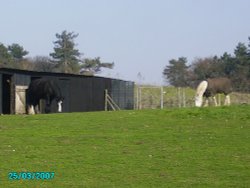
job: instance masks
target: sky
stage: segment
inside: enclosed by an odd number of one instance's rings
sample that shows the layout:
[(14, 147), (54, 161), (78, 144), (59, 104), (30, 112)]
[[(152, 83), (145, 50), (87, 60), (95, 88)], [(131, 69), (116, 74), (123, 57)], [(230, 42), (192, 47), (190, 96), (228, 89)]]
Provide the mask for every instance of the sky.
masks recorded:
[(101, 76), (110, 77), (133, 81), (146, 84), (154, 84), (161, 85), (165, 83), (162, 74), (164, 68), (171, 59), (177, 59), (185, 56), (190, 64), (196, 58), (202, 58), (216, 55), (221, 56), (225, 52), (233, 54), (236, 45), (240, 42), (249, 45), (250, 29), (249, 21), (250, 15), (249, 9), (250, 5), (250, 0), (21, 0), (0, 0), (1, 5), (0, 18), (0, 42), (6, 45), (17, 43), (24, 47), (25, 50), (29, 51), (28, 57), (43, 56), (48, 56), (53, 50), (56, 33), (60, 33), (64, 30), (80, 34), (75, 40), (76, 48), (83, 54), (82, 58), (91, 58), (100, 57), (103, 62), (115, 62), (115, 67), (111, 70), (103, 69)]

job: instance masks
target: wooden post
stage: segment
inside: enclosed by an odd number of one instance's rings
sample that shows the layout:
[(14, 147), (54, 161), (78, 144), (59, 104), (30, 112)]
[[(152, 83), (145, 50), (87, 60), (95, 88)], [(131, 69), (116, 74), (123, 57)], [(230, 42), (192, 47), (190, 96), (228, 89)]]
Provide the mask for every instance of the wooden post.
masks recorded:
[(105, 111), (109, 110), (108, 109), (108, 104), (112, 109), (112, 110), (116, 111), (114, 110), (120, 110), (120, 108), (109, 95), (108, 92), (107, 88), (106, 90), (105, 88)]
[(118, 110), (120, 110), (120, 108), (108, 94), (107, 95), (108, 103), (109, 103), (114, 111), (117, 109)]
[(163, 100), (164, 90), (163, 92), (163, 87), (161, 87), (161, 102), (160, 100), (161, 104), (161, 109), (163, 109), (164, 101)]
[(108, 98), (107, 100), (108, 91), (109, 90), (105, 89), (105, 111), (109, 110), (108, 109), (108, 100), (107, 102)]
[(141, 88), (139, 88), (139, 109), (142, 109), (142, 105), (141, 96)]
[(186, 92), (185, 88), (182, 88), (183, 96), (183, 107), (186, 107), (186, 95), (185, 90)]
[(180, 88), (179, 86), (177, 91), (178, 93), (178, 105), (180, 109), (181, 106), (181, 97)]
[(136, 103), (137, 101), (136, 108), (138, 111), (139, 107), (139, 85), (137, 88), (137, 100)]

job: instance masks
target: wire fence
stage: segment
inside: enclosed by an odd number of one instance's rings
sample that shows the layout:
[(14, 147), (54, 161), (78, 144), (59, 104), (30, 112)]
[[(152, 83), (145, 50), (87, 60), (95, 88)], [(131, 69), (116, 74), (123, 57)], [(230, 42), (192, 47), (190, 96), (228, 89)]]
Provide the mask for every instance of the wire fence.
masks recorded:
[[(195, 90), (191, 88), (179, 88), (168, 86), (160, 87), (162, 86), (150, 86), (136, 85), (135, 88), (134, 100), (135, 102), (134, 108), (137, 109), (152, 109), (169, 108), (173, 108), (194, 107), (195, 105)], [(244, 93), (234, 92), (230, 94), (231, 99), (231, 103), (232, 105), (243, 104), (250, 104), (250, 93)], [(224, 105), (225, 96), (222, 94), (217, 94), (216, 97), (217, 101), (219, 105)], [(212, 99), (208, 101), (210, 106), (214, 106), (214, 103)]]

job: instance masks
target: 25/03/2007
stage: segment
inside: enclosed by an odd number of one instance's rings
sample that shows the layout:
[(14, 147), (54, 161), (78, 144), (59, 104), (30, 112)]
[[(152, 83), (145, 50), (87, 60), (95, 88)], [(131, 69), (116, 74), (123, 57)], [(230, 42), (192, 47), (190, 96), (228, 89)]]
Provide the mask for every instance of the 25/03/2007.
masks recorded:
[(8, 179), (11, 180), (22, 180), (20, 179), (27, 180), (49, 180), (54, 178), (55, 174), (54, 172), (10, 172), (8, 175)]

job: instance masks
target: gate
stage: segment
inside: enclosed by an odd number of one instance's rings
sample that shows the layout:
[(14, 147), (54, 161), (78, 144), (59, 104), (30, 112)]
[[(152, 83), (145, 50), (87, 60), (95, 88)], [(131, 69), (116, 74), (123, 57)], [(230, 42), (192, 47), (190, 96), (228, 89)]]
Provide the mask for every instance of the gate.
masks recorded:
[(25, 114), (26, 112), (26, 88), (27, 90), (28, 86), (17, 86), (19, 85), (15, 86), (15, 114)]

